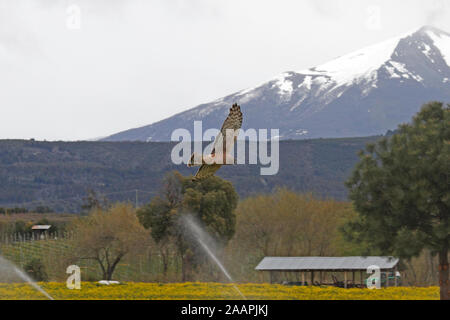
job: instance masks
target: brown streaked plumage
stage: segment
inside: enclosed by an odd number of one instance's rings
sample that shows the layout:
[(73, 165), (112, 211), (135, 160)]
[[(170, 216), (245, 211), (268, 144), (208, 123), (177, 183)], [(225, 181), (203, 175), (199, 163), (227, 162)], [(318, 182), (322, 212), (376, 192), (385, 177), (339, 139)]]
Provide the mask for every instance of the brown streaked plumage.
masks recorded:
[[(214, 147), (210, 156), (205, 160), (202, 156), (202, 163), (199, 169), (193, 179), (193, 181), (197, 181), (205, 179), (215, 174), (223, 164), (229, 164), (226, 160), (228, 153), (229, 155), (230, 150), (226, 150), (227, 146), (227, 138), (231, 138), (234, 140), (228, 142), (231, 149), (234, 150), (234, 144), (237, 139), (238, 133), (242, 126), (243, 116), (239, 105), (235, 103), (230, 109), (229, 115), (225, 120), (219, 133), (214, 142)], [(194, 154), (193, 154), (189, 163), (188, 166), (194, 166)], [(220, 163), (215, 163), (214, 159), (220, 160)], [(227, 135), (227, 131), (228, 130), (233, 130), (228, 132), (229, 134), (234, 133), (231, 135)], [(219, 149), (222, 145), (222, 151)]]

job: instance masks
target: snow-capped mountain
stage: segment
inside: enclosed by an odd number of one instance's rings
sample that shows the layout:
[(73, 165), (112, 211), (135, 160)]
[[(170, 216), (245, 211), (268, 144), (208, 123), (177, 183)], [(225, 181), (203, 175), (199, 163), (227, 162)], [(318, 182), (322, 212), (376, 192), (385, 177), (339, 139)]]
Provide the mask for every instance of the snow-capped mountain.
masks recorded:
[(220, 127), (231, 105), (235, 102), (240, 103), (244, 116), (243, 128), (268, 129), (280, 129), (281, 139), (333, 138), (378, 135), (395, 128), (401, 123), (408, 122), (424, 103), (436, 100), (450, 103), (450, 34), (432, 27), (424, 27), (416, 31), (357, 51), (316, 67), (296, 72), (286, 72), (262, 85), (241, 91), (207, 104), (202, 105), (151, 125), (118, 133), (103, 140), (110, 141), (136, 140), (147, 141), (169, 141), (173, 130), (179, 128), (183, 128), (193, 131), (193, 121), (202, 120), (204, 129)]

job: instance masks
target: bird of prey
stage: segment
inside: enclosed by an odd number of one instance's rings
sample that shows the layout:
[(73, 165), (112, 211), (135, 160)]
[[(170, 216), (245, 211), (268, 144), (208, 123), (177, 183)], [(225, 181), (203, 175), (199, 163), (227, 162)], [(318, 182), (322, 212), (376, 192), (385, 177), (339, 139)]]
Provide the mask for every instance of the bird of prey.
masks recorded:
[(239, 131), (242, 125), (243, 116), (239, 105), (235, 104), (230, 108), (228, 117), (225, 120), (219, 133), (215, 138), (212, 153), (206, 156), (200, 155), (193, 153), (188, 164), (188, 167), (200, 166), (200, 167), (193, 179), (193, 181), (199, 181), (207, 178), (215, 174), (219, 170), (222, 165), (229, 165), (236, 164), (236, 161), (232, 154), (234, 150), (234, 143), (236, 142)]

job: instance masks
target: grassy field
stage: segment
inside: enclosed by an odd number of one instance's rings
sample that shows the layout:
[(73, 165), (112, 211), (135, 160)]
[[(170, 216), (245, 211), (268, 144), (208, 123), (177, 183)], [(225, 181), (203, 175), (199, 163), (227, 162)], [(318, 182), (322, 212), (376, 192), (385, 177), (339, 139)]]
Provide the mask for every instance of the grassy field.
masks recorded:
[[(177, 300), (237, 300), (242, 298), (231, 284), (210, 283), (187, 283), (169, 284), (147, 283), (130, 283), (106, 286), (93, 283), (83, 282), (80, 290), (69, 290), (64, 283), (39, 283), (54, 299), (95, 300)], [(362, 289), (342, 289), (331, 287), (295, 287), (265, 284), (238, 284), (238, 288), (248, 299), (255, 300), (439, 300), (439, 289), (435, 287), (423, 288), (401, 287), (376, 290)], [(46, 299), (43, 295), (27, 284), (0, 284), (0, 300), (23, 300)]]

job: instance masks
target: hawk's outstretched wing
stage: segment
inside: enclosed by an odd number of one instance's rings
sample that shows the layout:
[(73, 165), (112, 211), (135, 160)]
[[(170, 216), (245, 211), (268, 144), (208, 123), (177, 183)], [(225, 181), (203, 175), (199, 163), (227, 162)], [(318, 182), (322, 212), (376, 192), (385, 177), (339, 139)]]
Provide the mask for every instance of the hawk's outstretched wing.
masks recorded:
[[(242, 125), (243, 117), (241, 110), (239, 105), (234, 104), (231, 108), (228, 116), (225, 120), (223, 124), (220, 132), (216, 138), (214, 143), (214, 147), (212, 151), (212, 155), (215, 155), (217, 153), (222, 154), (226, 154), (227, 140), (227, 130), (233, 130), (233, 136), (228, 136), (232, 138), (233, 142), (229, 142), (231, 147), (234, 148), (234, 141), (236, 140), (240, 129)], [(213, 175), (219, 170), (222, 165), (220, 164), (203, 164), (199, 169), (193, 179), (195, 181), (205, 179)], [(222, 153), (218, 148), (222, 147)]]
[(234, 130), (232, 137), (233, 141), (229, 142), (231, 147), (234, 148), (234, 141), (237, 137), (242, 126), (243, 119), (243, 115), (241, 111), (240, 106), (235, 103), (230, 109), (229, 115), (225, 120), (219, 133), (215, 140), (213, 149), (212, 154), (220, 151), (218, 149), (221, 145), (223, 149), (223, 153), (227, 153), (225, 149), (227, 145), (227, 130)]

